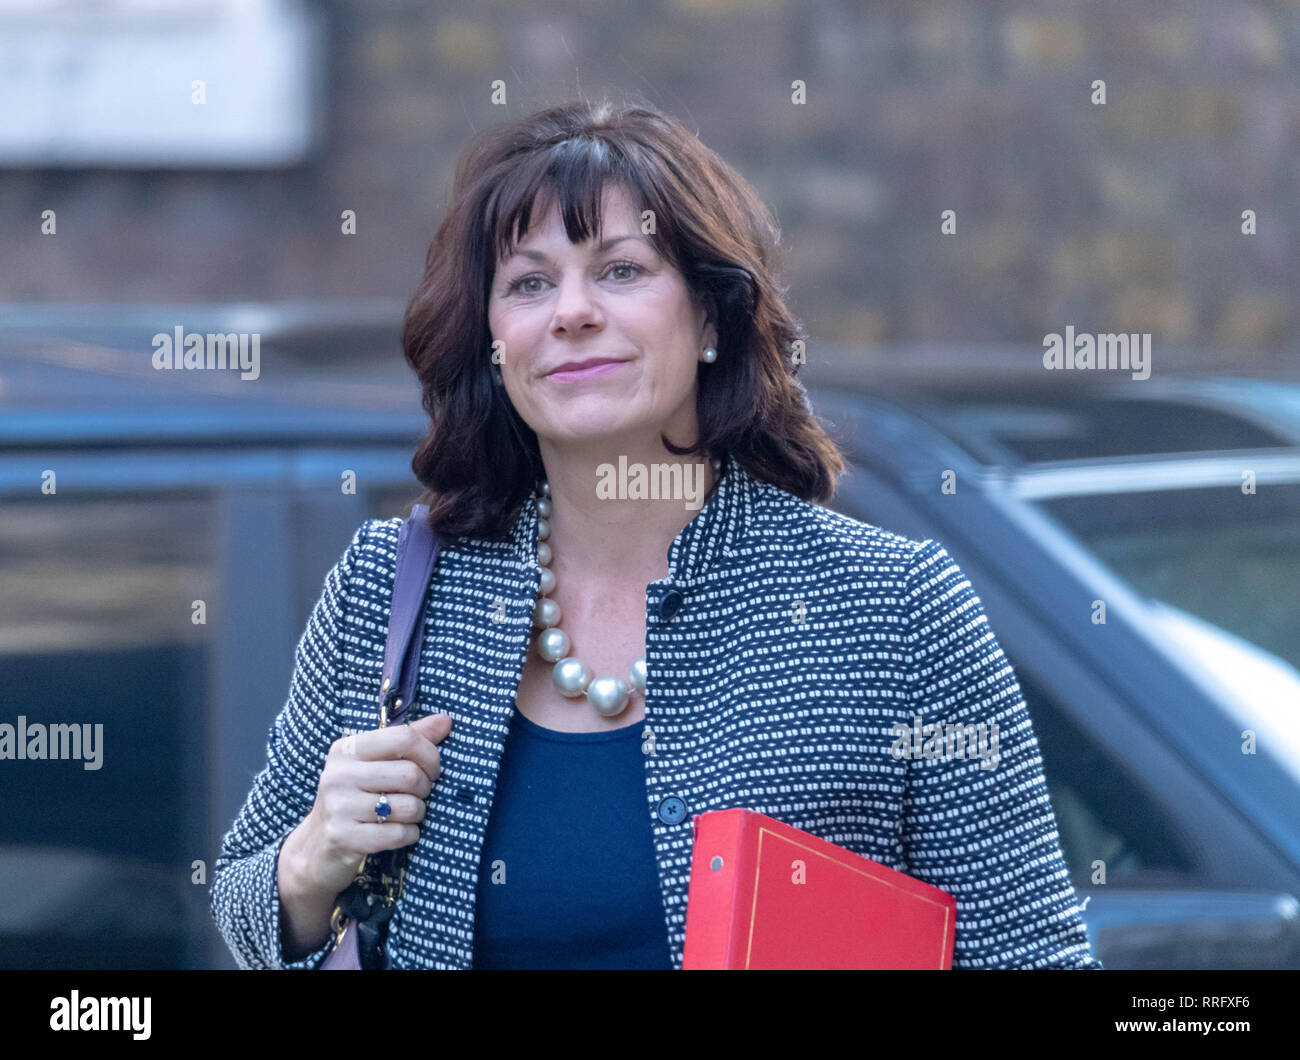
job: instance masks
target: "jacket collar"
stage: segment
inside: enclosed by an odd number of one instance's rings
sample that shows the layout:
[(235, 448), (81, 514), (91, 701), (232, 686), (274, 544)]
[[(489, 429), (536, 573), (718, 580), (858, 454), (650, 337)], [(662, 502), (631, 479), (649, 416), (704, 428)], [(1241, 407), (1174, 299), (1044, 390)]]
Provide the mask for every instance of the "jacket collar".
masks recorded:
[[(676, 585), (689, 585), (703, 579), (714, 565), (733, 554), (753, 522), (758, 491), (762, 484), (745, 470), (733, 454), (727, 453), (714, 488), (702, 506), (672, 542), (668, 551), (669, 580)], [(512, 550), (525, 569), (536, 565), (537, 519), (536, 498), (530, 494), (524, 503), (507, 542), (498, 545)]]

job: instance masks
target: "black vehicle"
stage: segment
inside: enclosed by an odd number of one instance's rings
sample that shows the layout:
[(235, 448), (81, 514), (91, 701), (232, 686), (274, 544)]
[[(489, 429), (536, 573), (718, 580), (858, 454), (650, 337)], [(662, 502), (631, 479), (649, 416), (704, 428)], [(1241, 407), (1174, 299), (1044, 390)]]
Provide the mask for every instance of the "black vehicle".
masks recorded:
[(813, 406), (831, 423), (856, 468), (840, 489), (835, 508), (913, 538), (936, 538), (948, 548), (975, 586), (1023, 689), (1040, 745), (1064, 853), (1084, 905), (1093, 947), (1108, 968), (1247, 968), (1300, 967), (1300, 685), (1300, 385), (1224, 379), (1103, 383), (1068, 379), (1069, 386), (1022, 385), (875, 396), (814, 391)]

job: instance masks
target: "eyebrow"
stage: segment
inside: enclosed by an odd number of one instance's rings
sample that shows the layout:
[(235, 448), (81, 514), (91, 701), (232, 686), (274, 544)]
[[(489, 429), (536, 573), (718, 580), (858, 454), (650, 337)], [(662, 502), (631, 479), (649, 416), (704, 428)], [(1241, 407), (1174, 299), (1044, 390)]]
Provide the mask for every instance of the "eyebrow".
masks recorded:
[[(641, 242), (653, 249), (648, 239), (640, 235), (623, 235), (604, 240), (596, 248), (596, 254), (603, 253), (619, 242), (630, 239)], [(517, 249), (512, 256), (522, 256), (538, 262), (551, 262), (549, 256), (539, 251), (521, 249)]]

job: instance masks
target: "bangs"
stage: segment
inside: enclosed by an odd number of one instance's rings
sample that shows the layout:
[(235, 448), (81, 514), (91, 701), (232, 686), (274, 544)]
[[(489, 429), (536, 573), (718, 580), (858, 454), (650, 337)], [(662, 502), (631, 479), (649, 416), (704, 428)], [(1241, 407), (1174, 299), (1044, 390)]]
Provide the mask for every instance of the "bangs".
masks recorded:
[(485, 212), (485, 233), (495, 256), (488, 264), (491, 269), (512, 255), (520, 241), (528, 235), (535, 213), (542, 219), (557, 200), (566, 235), (571, 243), (578, 244), (593, 236), (599, 238), (602, 229), (601, 198), (610, 180), (627, 188), (638, 214), (647, 207), (647, 188), (624, 156), (599, 137), (573, 137), (531, 157), (495, 186)]

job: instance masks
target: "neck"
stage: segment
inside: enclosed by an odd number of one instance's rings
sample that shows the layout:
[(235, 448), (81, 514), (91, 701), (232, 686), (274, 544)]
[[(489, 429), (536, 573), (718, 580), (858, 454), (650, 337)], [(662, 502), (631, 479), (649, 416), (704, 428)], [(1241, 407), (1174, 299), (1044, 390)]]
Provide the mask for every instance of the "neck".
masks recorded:
[(557, 579), (571, 585), (611, 585), (631, 582), (642, 587), (669, 575), (667, 554), (675, 539), (700, 510), (715, 485), (717, 476), (708, 457), (679, 457), (656, 446), (645, 453), (581, 454), (542, 450), (552, 504), (551, 533), (547, 541), (553, 552), (551, 567)]

